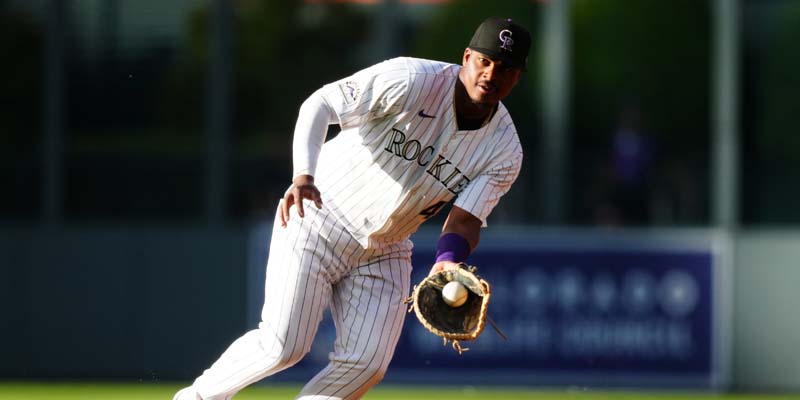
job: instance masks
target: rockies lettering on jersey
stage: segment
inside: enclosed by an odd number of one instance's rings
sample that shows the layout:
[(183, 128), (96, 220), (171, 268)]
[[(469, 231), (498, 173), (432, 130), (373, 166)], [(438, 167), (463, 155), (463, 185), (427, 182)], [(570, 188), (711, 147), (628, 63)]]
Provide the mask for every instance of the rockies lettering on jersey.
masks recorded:
[[(421, 143), (417, 140), (410, 140), (406, 142), (406, 137), (405, 133), (396, 128), (392, 128), (388, 143), (384, 150), (404, 159), (408, 161), (416, 160), (418, 165), (424, 167), (431, 163), (433, 154), (435, 150), (433, 146), (428, 146), (421, 149)], [(451, 192), (457, 195), (471, 180), (462, 173), (457, 167), (453, 166), (453, 169), (445, 179), (442, 179), (441, 171), (444, 167), (452, 164), (452, 162), (439, 153), (436, 160), (426, 172), (447, 188)], [(453, 179), (460, 174), (460, 177), (453, 186), (448, 186)]]
[(406, 240), (418, 227), (455, 197), (452, 204), (479, 218), (485, 227), (488, 215), (518, 176), (522, 160), (522, 149), (512, 119), (501, 102), (491, 119), (477, 130), (462, 130), (458, 128), (454, 107), (454, 89), (461, 66), (413, 58), (396, 58), (373, 66), (324, 87), (319, 91), (336, 115), (341, 129), (337, 136), (325, 142), (321, 149), (316, 171), (315, 182), (321, 193), (326, 208), (364, 248), (380, 248), (386, 244)]

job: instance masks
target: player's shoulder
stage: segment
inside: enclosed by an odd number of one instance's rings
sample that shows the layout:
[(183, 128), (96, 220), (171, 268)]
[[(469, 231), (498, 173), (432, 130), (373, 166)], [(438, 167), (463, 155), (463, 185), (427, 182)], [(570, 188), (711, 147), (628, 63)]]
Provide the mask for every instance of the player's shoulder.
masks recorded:
[(495, 116), (492, 118), (496, 121), (495, 128), (495, 136), (498, 140), (507, 141), (515, 147), (521, 148), (521, 144), (519, 138), (517, 130), (511, 115), (501, 101), (498, 106)]
[(370, 69), (376, 72), (385, 73), (391, 71), (401, 73), (405, 73), (409, 75), (424, 75), (457, 76), (460, 66), (454, 64), (438, 61), (419, 58), (407, 57), (398, 57), (386, 60), (372, 66)]
[(406, 62), (401, 58), (392, 58), (372, 65), (360, 71), (358, 74), (375, 75), (402, 76), (408, 76), (408, 67)]
[(493, 118), (497, 120), (497, 130), (504, 132), (510, 135), (516, 135), (517, 131), (512, 117), (510, 113), (503, 103), (501, 101), (498, 105), (497, 110)]
[(403, 68), (411, 75), (444, 75), (457, 76), (457, 65), (449, 63), (426, 59), (410, 57), (397, 57), (383, 62), (384, 68)]

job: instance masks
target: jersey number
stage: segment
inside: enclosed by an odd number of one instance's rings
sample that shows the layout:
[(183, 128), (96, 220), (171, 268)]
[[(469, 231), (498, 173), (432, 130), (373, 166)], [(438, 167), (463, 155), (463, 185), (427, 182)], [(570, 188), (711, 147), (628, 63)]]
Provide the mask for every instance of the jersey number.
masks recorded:
[(424, 209), (419, 214), (425, 216), (427, 220), (435, 215), (436, 215), (447, 202), (443, 201), (440, 201)]

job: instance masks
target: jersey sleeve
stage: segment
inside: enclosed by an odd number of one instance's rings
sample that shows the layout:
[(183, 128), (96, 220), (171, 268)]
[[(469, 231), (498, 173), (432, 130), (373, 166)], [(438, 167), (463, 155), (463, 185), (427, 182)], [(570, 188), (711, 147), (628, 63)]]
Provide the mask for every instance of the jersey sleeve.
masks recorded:
[(522, 161), (522, 152), (520, 143), (515, 140), (510, 151), (506, 152), (504, 157), (499, 157), (500, 161), (470, 181), (456, 199), (454, 205), (470, 213), (480, 219), (482, 223), (482, 227), (486, 227), (488, 217), (503, 195), (508, 192), (520, 173)]
[(380, 118), (400, 112), (405, 104), (409, 85), (409, 72), (407, 61), (401, 58), (396, 58), (369, 67), (341, 80), (325, 85), (322, 90), (322, 94), (326, 102), (337, 114), (342, 129), (360, 125), (367, 121)]

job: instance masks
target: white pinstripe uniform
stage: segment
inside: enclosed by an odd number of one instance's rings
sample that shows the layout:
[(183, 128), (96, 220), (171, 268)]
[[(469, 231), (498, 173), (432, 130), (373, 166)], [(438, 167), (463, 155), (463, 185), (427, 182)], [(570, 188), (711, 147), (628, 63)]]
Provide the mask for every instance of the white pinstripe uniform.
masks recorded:
[(247, 385), (293, 365), (308, 352), (325, 309), (330, 306), (338, 334), (329, 364), (302, 389), (299, 399), (357, 399), (382, 379), (397, 343), (406, 313), (401, 300), (409, 293), (412, 244), (408, 236), (456, 196), (454, 204), (479, 218), (485, 227), (487, 216), (518, 175), (523, 155), (513, 122), (503, 104), (479, 130), (458, 131), (454, 107), (454, 87), (461, 66), (421, 59), (397, 58), (373, 66), (317, 91), (337, 116), (342, 132), (322, 146), (317, 165), (304, 165), (294, 172), (314, 175), (325, 206), (320, 210), (305, 199), (305, 218), (299, 218), (294, 207), (287, 228), (281, 227), (276, 216), (266, 274), (266, 298), (259, 327), (235, 341), (214, 365), (195, 381), (193, 387), (203, 399), (227, 399)]

